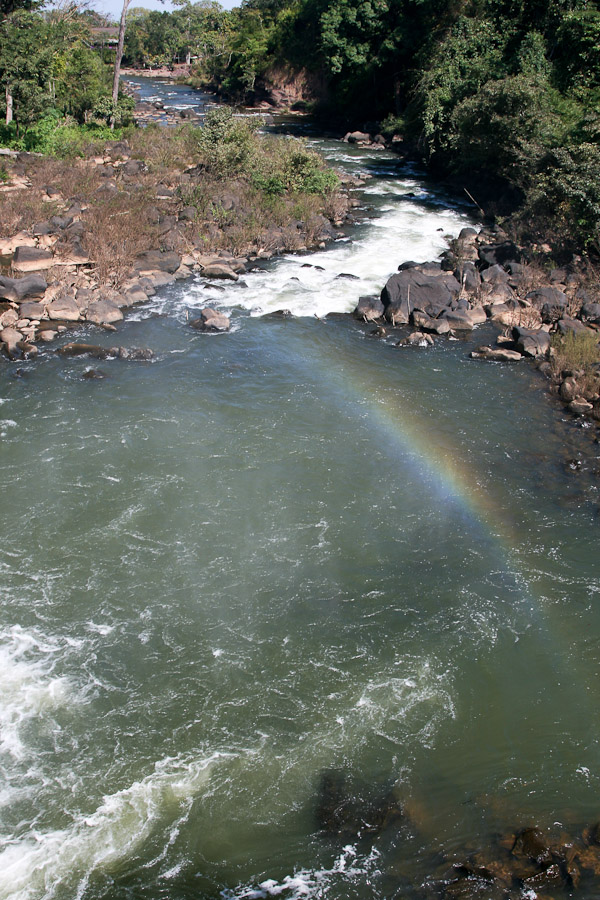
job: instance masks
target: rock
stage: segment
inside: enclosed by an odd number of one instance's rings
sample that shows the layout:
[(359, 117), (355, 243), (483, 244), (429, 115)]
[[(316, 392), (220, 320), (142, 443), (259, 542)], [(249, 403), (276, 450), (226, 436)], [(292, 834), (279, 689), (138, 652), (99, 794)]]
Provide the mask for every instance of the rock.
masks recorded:
[(495, 284), (507, 283), (510, 277), (507, 271), (501, 266), (496, 264), (485, 269), (480, 275), (484, 283)]
[(166, 272), (156, 271), (150, 271), (140, 279), (140, 286), (147, 292), (145, 284), (146, 281), (155, 288), (159, 288), (172, 283), (175, 281), (174, 275)]
[(451, 329), (448, 321), (446, 317), (442, 317), (437, 319), (432, 319), (429, 326), (429, 330), (433, 333), (441, 336), (449, 333)]
[(192, 206), (188, 206), (183, 208), (179, 213), (178, 217), (180, 221), (194, 221), (197, 216), (197, 211), (196, 207)]
[(135, 268), (139, 271), (149, 272), (158, 271), (172, 274), (175, 273), (181, 264), (181, 259), (179, 255), (173, 251), (164, 252), (158, 251), (146, 251), (143, 253), (139, 254)]
[(30, 275), (22, 278), (13, 279), (4, 276), (0, 276), (0, 298), (19, 303), (26, 299), (35, 299), (43, 297), (47, 287), (47, 282), (42, 276), (34, 275)]
[(444, 312), (442, 317), (446, 319), (451, 330), (471, 330), (478, 324), (484, 322), (487, 318), (483, 309), (463, 309), (449, 310)]
[(15, 326), (19, 320), (19, 314), (11, 307), (10, 307), (0, 314), (0, 328)]
[(342, 141), (349, 143), (371, 143), (371, 135), (365, 132), (357, 131), (347, 133), (344, 137)]
[(46, 314), (46, 307), (41, 303), (33, 301), (26, 301), (20, 304), (19, 311), (23, 318), (34, 319), (42, 319)]
[(541, 311), (542, 319), (545, 323), (552, 324), (562, 317), (568, 305), (568, 298), (564, 292), (555, 287), (547, 287), (535, 290), (528, 293), (525, 298), (528, 302)]
[(463, 286), (464, 290), (471, 294), (476, 293), (480, 288), (482, 280), (479, 272), (473, 263), (465, 262), (458, 268), (453, 273), (458, 282)]
[(146, 302), (148, 300), (148, 296), (141, 286), (137, 285), (133, 285), (126, 290), (121, 296), (122, 306), (130, 307), (137, 304)]
[(531, 330), (522, 326), (515, 326), (513, 329), (513, 335), (517, 349), (525, 355), (533, 357), (545, 356), (550, 348), (550, 335), (545, 331), (541, 330)]
[(554, 863), (542, 871), (524, 880), (524, 886), (531, 890), (535, 890), (540, 889), (544, 890), (561, 889), (566, 885), (560, 868), (558, 864)]
[(432, 326), (435, 320), (422, 311), (420, 310), (414, 310), (411, 314), (411, 322), (416, 328), (427, 331), (432, 330)]
[(519, 304), (517, 298), (511, 286), (507, 283), (487, 283), (482, 286), (482, 299), (484, 303), (507, 303), (516, 308)]
[(379, 298), (367, 297), (361, 297), (353, 313), (355, 318), (368, 322), (375, 321), (383, 318), (384, 312), (384, 306)]
[(451, 273), (441, 271), (435, 276), (424, 274), (418, 267), (406, 268), (391, 276), (381, 293), (381, 300), (385, 309), (386, 318), (394, 324), (408, 324), (412, 311), (417, 307), (434, 318), (444, 308), (448, 306), (460, 292), (460, 285)]
[(576, 379), (573, 377), (567, 377), (561, 384), (559, 390), (559, 395), (564, 402), (571, 402), (579, 392), (579, 388)]
[(36, 357), (38, 354), (38, 349), (35, 345), (28, 342), (29, 341), (22, 340), (17, 343), (17, 347), (21, 352), (23, 359), (30, 359)]
[(65, 296), (55, 298), (45, 309), (49, 318), (53, 320), (78, 321), (81, 315), (81, 310), (74, 298)]
[(588, 328), (584, 323), (577, 319), (574, 319), (564, 315), (557, 323), (557, 330), (561, 335), (565, 335), (569, 333), (576, 334), (597, 334), (593, 330)]
[(69, 357), (90, 356), (97, 359), (119, 358), (133, 360), (149, 360), (153, 358), (153, 354), (151, 350), (146, 348), (133, 348), (115, 347), (107, 348), (102, 346), (78, 342), (70, 342), (57, 350), (58, 355)]
[(133, 159), (129, 159), (119, 170), (124, 174), (130, 176), (135, 176), (145, 171), (147, 168), (146, 164), (141, 160)]
[(516, 351), (504, 347), (498, 348), (492, 348), (488, 346), (481, 346), (475, 351), (471, 352), (470, 357), (474, 359), (484, 359), (494, 361), (510, 362), (522, 360), (522, 355)]
[(595, 323), (600, 323), (600, 303), (599, 303), (589, 301), (584, 303), (581, 312), (584, 319)]
[(214, 332), (227, 332), (230, 328), (230, 321), (229, 317), (210, 308), (201, 309), (200, 317), (190, 322), (191, 327), (201, 331)]
[(21, 355), (18, 345), (23, 339), (22, 333), (16, 329), (8, 326), (0, 331), (0, 341), (2, 341), (4, 345), (8, 356), (12, 359), (19, 358)]
[(534, 827), (525, 829), (517, 835), (511, 852), (517, 858), (534, 860), (539, 865), (549, 865), (552, 859), (548, 841), (540, 829)]
[(209, 278), (218, 278), (236, 281), (240, 278), (238, 275), (230, 266), (223, 263), (218, 263), (214, 262), (206, 266), (202, 270), (202, 276)]
[(520, 261), (521, 255), (517, 246), (511, 241), (506, 240), (500, 243), (480, 246), (478, 252), (479, 257), (481, 261), (489, 266), (502, 265), (510, 261)]
[(93, 323), (102, 325), (122, 321), (123, 319), (123, 314), (117, 305), (110, 300), (103, 299), (95, 301), (89, 304), (86, 315), (87, 320)]
[(582, 397), (576, 397), (567, 405), (570, 411), (577, 415), (582, 415), (591, 412), (594, 408), (592, 403), (590, 403)]
[(25, 246), (19, 246), (15, 251), (12, 264), (13, 269), (19, 272), (23, 272), (43, 270), (54, 266), (54, 258), (51, 251), (35, 247)]

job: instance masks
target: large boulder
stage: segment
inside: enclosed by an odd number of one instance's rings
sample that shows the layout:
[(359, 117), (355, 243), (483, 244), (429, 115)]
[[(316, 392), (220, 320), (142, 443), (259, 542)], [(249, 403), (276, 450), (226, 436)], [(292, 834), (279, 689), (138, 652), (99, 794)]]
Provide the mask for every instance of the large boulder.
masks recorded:
[(513, 327), (513, 336), (517, 350), (525, 355), (532, 357), (538, 357), (546, 355), (550, 347), (550, 336), (545, 330), (533, 330), (520, 326)]
[(191, 327), (206, 332), (227, 332), (230, 328), (230, 320), (228, 316), (211, 308), (206, 308), (201, 310), (200, 317), (190, 322)]
[(30, 275), (20, 278), (14, 279), (3, 276), (0, 276), (0, 299), (3, 299), (20, 303), (25, 300), (34, 299), (38, 299), (44, 296), (47, 286), (46, 280), (42, 276), (36, 275)]
[(486, 321), (487, 317), (484, 310), (480, 307), (475, 309), (463, 309), (449, 310), (445, 311), (441, 317), (447, 321), (451, 330), (472, 330), (477, 324), (481, 324)]
[(86, 317), (88, 321), (100, 325), (113, 324), (123, 320), (123, 314), (117, 305), (109, 299), (102, 299), (90, 303), (86, 313)]
[(202, 269), (202, 276), (209, 278), (216, 278), (237, 281), (239, 277), (230, 265), (223, 263), (219, 263), (215, 262), (206, 266)]
[(81, 309), (73, 297), (66, 296), (58, 297), (48, 304), (46, 309), (48, 317), (53, 320), (78, 321), (81, 315)]
[(501, 284), (508, 283), (510, 278), (509, 274), (502, 266), (495, 264), (483, 270), (481, 277), (484, 282), (488, 284), (492, 284), (496, 285)]
[(541, 311), (543, 321), (547, 323), (552, 323), (561, 318), (568, 305), (568, 299), (565, 293), (556, 287), (545, 287), (530, 292), (526, 295), (525, 299)]
[(455, 277), (449, 272), (439, 271), (437, 275), (426, 274), (418, 267), (406, 268), (391, 276), (381, 293), (381, 301), (385, 309), (385, 317), (395, 324), (408, 324), (413, 310), (418, 308), (434, 318), (459, 295), (461, 288)]
[(13, 270), (20, 272), (30, 272), (42, 270), (52, 267), (54, 264), (54, 258), (52, 252), (38, 247), (24, 246), (18, 246), (15, 251), (12, 263)]
[(358, 320), (369, 322), (381, 319), (384, 315), (384, 307), (380, 299), (375, 297), (361, 297), (353, 313)]
[(135, 268), (139, 271), (149, 272), (156, 271), (166, 272), (171, 274), (175, 273), (181, 264), (181, 259), (179, 255), (173, 251), (163, 252), (155, 250), (150, 250), (139, 254)]
[(44, 304), (34, 301), (26, 301), (21, 303), (19, 309), (20, 318), (27, 319), (42, 319), (46, 314), (46, 308)]
[(587, 327), (582, 321), (565, 316), (557, 322), (557, 330), (561, 335), (574, 334), (589, 334), (597, 336), (597, 332), (592, 329)]
[(520, 261), (521, 255), (517, 246), (511, 241), (508, 240), (503, 242), (479, 247), (478, 255), (482, 263), (488, 266), (503, 265), (510, 261)]
[(582, 317), (591, 322), (596, 323), (600, 323), (600, 303), (590, 301), (586, 301), (581, 309)]

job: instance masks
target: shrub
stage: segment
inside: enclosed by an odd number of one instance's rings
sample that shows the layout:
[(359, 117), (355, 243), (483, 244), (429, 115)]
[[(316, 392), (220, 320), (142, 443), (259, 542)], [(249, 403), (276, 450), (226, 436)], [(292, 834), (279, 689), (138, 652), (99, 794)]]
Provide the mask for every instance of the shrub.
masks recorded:
[(569, 370), (582, 370), (587, 374), (595, 373), (600, 362), (600, 354), (599, 337), (597, 333), (581, 333), (567, 332), (564, 336), (558, 334), (552, 335), (551, 344), (554, 351), (553, 357), (554, 361), (554, 366), (557, 371)]

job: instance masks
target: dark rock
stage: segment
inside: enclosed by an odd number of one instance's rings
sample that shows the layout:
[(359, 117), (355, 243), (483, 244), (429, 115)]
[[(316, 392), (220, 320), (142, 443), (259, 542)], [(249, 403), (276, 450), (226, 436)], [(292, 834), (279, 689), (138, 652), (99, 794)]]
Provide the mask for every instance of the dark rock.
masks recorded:
[(563, 316), (557, 323), (557, 330), (561, 335), (565, 335), (569, 333), (576, 334), (594, 334), (595, 332), (591, 329), (587, 328), (580, 320), (571, 318), (567, 316)]
[(188, 206), (180, 210), (178, 218), (182, 221), (194, 221), (197, 215), (197, 211), (196, 207), (192, 206)]
[(86, 314), (87, 320), (93, 323), (102, 325), (122, 321), (123, 319), (123, 314), (117, 305), (109, 299), (101, 299), (90, 303), (87, 309)]
[(581, 312), (583, 317), (587, 320), (596, 323), (600, 323), (600, 303), (588, 301), (584, 303)]
[(579, 390), (576, 379), (572, 377), (567, 377), (561, 384), (559, 390), (559, 394), (562, 400), (566, 402), (571, 402), (579, 392)]
[(391, 276), (382, 291), (381, 300), (384, 306), (386, 318), (396, 324), (408, 324), (411, 312), (416, 308), (420, 309), (434, 317), (444, 308), (460, 293), (460, 285), (452, 274), (441, 272), (435, 277), (423, 273), (417, 267), (404, 269)]
[(516, 836), (512, 851), (513, 857), (533, 860), (539, 865), (548, 865), (552, 862), (552, 857), (548, 841), (540, 829), (534, 827), (525, 829)]
[(165, 252), (149, 250), (139, 254), (135, 268), (139, 271), (153, 271), (157, 270), (172, 274), (176, 272), (181, 263), (181, 259), (179, 255), (173, 251)]
[(358, 276), (355, 275), (350, 273), (341, 273), (337, 275), (334, 278), (339, 279), (356, 280), (360, 280)]
[(454, 276), (468, 293), (473, 294), (479, 290), (482, 281), (480, 273), (473, 263), (469, 262), (465, 262), (459, 268), (454, 271)]
[(135, 159), (129, 159), (121, 168), (121, 172), (126, 175), (131, 176), (135, 176), (145, 171), (147, 167), (145, 163), (141, 160)]
[(510, 277), (507, 271), (500, 265), (496, 264), (484, 269), (481, 275), (482, 280), (486, 283), (495, 284), (495, 285), (508, 282)]
[(482, 308), (476, 308), (474, 309), (458, 309), (445, 311), (443, 315), (452, 330), (472, 330), (477, 324), (481, 324), (488, 318)]
[(353, 143), (371, 143), (371, 135), (365, 132), (356, 131), (347, 133), (343, 139), (344, 142)]
[(19, 271), (34, 271), (37, 269), (42, 269), (47, 268), (53, 264), (53, 255), (51, 251), (35, 247), (20, 246), (16, 248), (13, 258), (13, 268)]
[(513, 335), (517, 349), (524, 354), (532, 357), (545, 356), (550, 348), (550, 337), (548, 333), (542, 330), (533, 330), (520, 326), (513, 327)]
[(30, 275), (22, 278), (13, 279), (8, 277), (0, 276), (0, 298), (19, 303), (27, 299), (37, 299), (43, 297), (47, 287), (46, 281), (43, 277), (36, 275)]
[(498, 265), (503, 265), (509, 261), (520, 261), (521, 257), (520, 251), (516, 245), (511, 241), (505, 241), (496, 244), (480, 246), (478, 254), (481, 261), (489, 266)]
[(82, 378), (89, 380), (100, 380), (106, 377), (106, 374), (100, 370), (94, 369), (88, 369), (83, 373)]
[(68, 215), (61, 216), (55, 215), (50, 218), (50, 223), (55, 229), (59, 230), (63, 230), (69, 227), (73, 222), (73, 217)]
[(77, 342), (70, 342), (56, 351), (59, 355), (67, 357), (76, 357), (86, 355), (99, 359), (107, 359), (110, 355), (110, 349), (101, 346)]
[(42, 303), (31, 301), (26, 301), (21, 303), (19, 309), (20, 318), (35, 319), (40, 319), (45, 316), (46, 308)]
[(541, 311), (543, 320), (547, 323), (551, 323), (558, 320), (566, 308), (568, 303), (568, 299), (564, 292), (554, 287), (545, 287), (530, 292), (526, 295), (525, 299)]
[(52, 234), (56, 230), (49, 221), (45, 221), (34, 224), (32, 232), (34, 236), (38, 237)]
[(384, 314), (384, 306), (380, 299), (375, 297), (361, 297), (353, 314), (357, 318), (367, 322), (377, 320), (383, 318)]
[(190, 322), (191, 327), (206, 332), (217, 332), (221, 333), (229, 330), (231, 325), (229, 317), (210, 308), (206, 308), (201, 311), (200, 317)]

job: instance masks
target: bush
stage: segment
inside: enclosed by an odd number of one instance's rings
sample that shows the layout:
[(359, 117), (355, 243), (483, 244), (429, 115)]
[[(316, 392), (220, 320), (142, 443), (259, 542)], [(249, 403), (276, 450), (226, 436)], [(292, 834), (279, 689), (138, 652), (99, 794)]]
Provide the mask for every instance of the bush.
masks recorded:
[(600, 363), (600, 355), (599, 338), (596, 333), (580, 333), (568, 332), (563, 336), (556, 334), (552, 336), (551, 345), (554, 351), (553, 358), (556, 371), (571, 370), (582, 370), (587, 374), (595, 374)]

